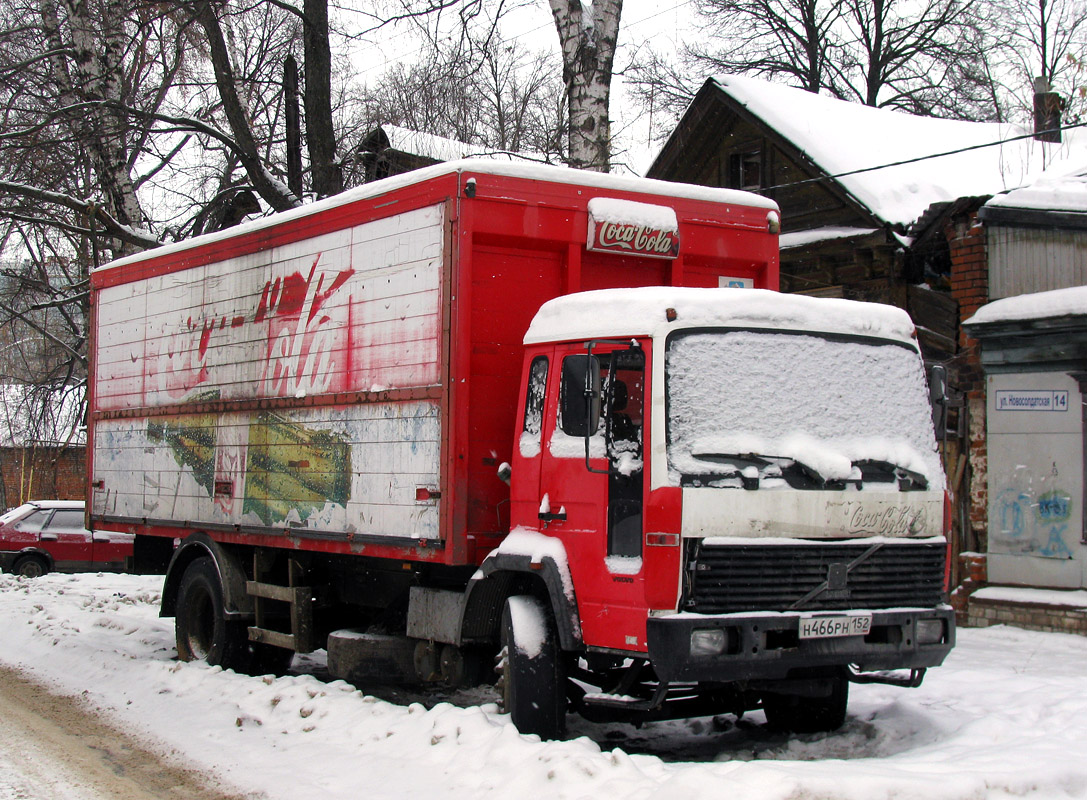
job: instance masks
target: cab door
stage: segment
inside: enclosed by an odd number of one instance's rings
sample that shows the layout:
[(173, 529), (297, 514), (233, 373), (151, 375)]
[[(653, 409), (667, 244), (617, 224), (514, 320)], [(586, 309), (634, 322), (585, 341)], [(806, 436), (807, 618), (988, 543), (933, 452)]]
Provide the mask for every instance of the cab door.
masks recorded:
[(645, 479), (643, 448), (645, 421), (648, 417), (647, 356), (642, 347), (631, 347), (629, 343), (599, 342), (561, 345), (556, 348), (544, 419), (537, 519), (539, 532), (559, 538), (565, 545), (581, 617), (582, 632), (587, 645), (644, 652), (646, 611), (642, 558)]

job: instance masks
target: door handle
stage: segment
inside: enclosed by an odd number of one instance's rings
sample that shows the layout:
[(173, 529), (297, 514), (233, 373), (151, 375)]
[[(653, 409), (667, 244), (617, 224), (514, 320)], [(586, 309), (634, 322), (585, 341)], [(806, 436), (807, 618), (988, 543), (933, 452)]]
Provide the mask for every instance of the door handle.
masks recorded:
[(568, 518), (565, 510), (561, 510), (558, 512), (539, 512), (538, 517), (541, 521), (546, 522), (564, 521)]
[(56, 534), (40, 534), (40, 541), (58, 541), (58, 535)]

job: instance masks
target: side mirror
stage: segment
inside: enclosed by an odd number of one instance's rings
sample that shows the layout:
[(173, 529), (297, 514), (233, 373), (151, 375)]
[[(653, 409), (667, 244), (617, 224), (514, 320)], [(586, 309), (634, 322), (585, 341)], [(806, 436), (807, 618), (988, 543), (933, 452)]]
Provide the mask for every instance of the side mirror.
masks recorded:
[(949, 399), (948, 398), (947, 369), (942, 365), (933, 365), (929, 371), (929, 383), (930, 403), (934, 428), (938, 438), (942, 439), (946, 438), (947, 432)]
[(600, 366), (598, 357), (587, 355), (570, 355), (563, 359), (560, 400), (561, 430), (569, 436), (584, 437), (592, 436), (599, 428), (601, 405)]
[(929, 374), (929, 381), (930, 401), (933, 403), (940, 403), (947, 399), (947, 371), (945, 366), (937, 364), (930, 367)]

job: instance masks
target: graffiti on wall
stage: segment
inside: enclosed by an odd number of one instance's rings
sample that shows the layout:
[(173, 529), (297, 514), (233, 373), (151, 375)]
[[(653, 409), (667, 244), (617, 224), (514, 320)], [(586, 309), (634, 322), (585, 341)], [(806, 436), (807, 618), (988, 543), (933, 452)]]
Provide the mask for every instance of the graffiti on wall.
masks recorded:
[(212, 414), (194, 414), (149, 421), (147, 429), (148, 440), (167, 445), (177, 466), (188, 469), (193, 479), (221, 511), (232, 517), (240, 509), (241, 514), (253, 514), (266, 526), (280, 525), (294, 518), (301, 522), (331, 503), (345, 507), (350, 497), (350, 446), (344, 438), (330, 431), (315, 429), (271, 412), (259, 412), (247, 422), (222, 423), (222, 418)]
[(1029, 467), (1018, 464), (995, 495), (993, 503), (994, 518), (990, 520), (990, 552), (1064, 559), (1071, 559), (1073, 554), (1068, 542), (1071, 535), (1070, 522), (1073, 511), (1073, 502), (1070, 493), (1062, 487), (1058, 466), (1054, 462), (1051, 471), (1037, 478)]
[[(242, 313), (217, 314), (209, 318), (188, 317), (167, 334), (156, 358), (148, 359), (150, 384), (173, 399), (192, 400), (191, 393), (208, 383), (223, 382), (223, 376), (212, 375), (215, 349), (242, 346), (248, 341), (247, 326), (259, 326), (264, 342), (261, 360), (254, 366), (261, 373), (254, 376), (263, 396), (290, 397), (344, 390), (347, 382), (346, 366), (343, 362), (347, 347), (348, 328), (346, 321), (349, 305), (336, 296), (355, 272), (353, 268), (331, 269), (321, 265), (321, 254), (317, 254), (305, 276), (299, 271), (266, 281), (255, 307)], [(244, 359), (234, 361), (227, 359), (226, 363), (245, 363)]]

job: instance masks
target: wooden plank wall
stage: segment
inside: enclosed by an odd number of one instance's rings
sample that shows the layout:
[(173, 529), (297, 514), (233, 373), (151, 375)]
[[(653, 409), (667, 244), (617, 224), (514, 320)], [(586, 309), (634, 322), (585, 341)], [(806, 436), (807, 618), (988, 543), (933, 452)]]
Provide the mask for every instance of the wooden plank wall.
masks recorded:
[(1017, 228), (993, 225), (988, 228), (988, 242), (990, 262), (989, 292), (991, 300), (1028, 293), (1038, 292), (1087, 284), (1087, 231), (1047, 229)]

